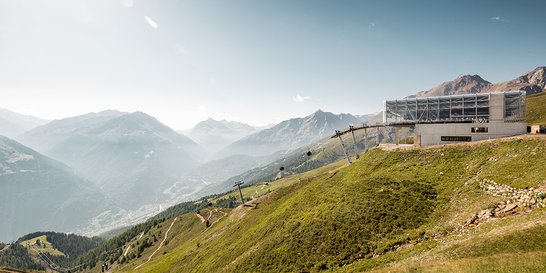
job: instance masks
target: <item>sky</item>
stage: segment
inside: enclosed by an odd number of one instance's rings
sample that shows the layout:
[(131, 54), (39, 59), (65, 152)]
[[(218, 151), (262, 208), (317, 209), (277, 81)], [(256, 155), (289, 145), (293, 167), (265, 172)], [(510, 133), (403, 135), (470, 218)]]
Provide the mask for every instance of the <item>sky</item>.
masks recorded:
[(435, 86), (464, 74), (478, 74), (490, 82), (510, 80), (537, 67), (546, 65), (546, 1), (441, 1), (384, 0), (380, 1), (231, 0), (219, 1), (197, 0), (0, 0), (0, 107), (49, 119), (56, 119), (109, 109), (146, 112), (175, 129), (186, 129), (207, 118), (234, 120), (256, 125), (274, 124), (289, 118), (305, 116), (319, 109), (336, 113), (366, 114), (380, 111), (384, 100), (400, 98)]

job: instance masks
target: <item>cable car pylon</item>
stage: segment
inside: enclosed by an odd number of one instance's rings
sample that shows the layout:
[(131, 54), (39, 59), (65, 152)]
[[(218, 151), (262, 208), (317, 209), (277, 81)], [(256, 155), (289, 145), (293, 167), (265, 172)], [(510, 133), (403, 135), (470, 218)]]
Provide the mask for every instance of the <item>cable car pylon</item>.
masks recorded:
[(336, 135), (339, 139), (345, 156), (349, 164), (353, 164), (352, 163), (345, 148), (345, 146), (341, 137), (342, 135), (342, 134), (339, 130), (335, 130)]
[(354, 147), (354, 150), (356, 159), (359, 159), (359, 153), (357, 144), (354, 132), (355, 130), (354, 131), (354, 127), (355, 126), (351, 125), (349, 127), (351, 131)]

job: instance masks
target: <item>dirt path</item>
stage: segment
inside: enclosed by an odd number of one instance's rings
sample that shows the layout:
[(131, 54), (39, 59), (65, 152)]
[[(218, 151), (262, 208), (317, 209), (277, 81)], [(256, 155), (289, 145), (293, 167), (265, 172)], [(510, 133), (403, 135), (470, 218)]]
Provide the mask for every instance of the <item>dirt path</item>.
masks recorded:
[[(125, 256), (126, 257), (131, 247), (131, 245), (130, 243), (124, 251), (123, 256)], [(141, 239), (143, 237), (144, 233), (143, 231), (138, 238), (137, 240)]]
[(134, 269), (137, 269), (139, 268), (151, 260), (152, 258), (163, 246), (168, 237), (168, 233), (169, 233), (172, 227), (176, 221), (178, 217), (175, 217), (173, 221), (166, 232), (163, 240), (160, 244), (158, 248), (148, 257), (147, 261), (141, 264)]
[(202, 223), (205, 222), (205, 218), (199, 214), (195, 213), (195, 215), (199, 218)]
[(206, 220), (210, 220), (212, 218), (212, 214), (213, 212), (217, 212), (218, 211), (217, 207), (216, 209), (212, 210), (209, 211), (209, 214)]
[(212, 223), (211, 224), (209, 228), (212, 227), (212, 226), (223, 218), (227, 216), (227, 213), (223, 211), (219, 211), (224, 214), (222, 215), (224, 216), (222, 216)]
[(125, 250), (123, 254), (124, 257), (126, 257), (128, 253), (129, 249), (130, 251), (131, 245), (130, 243)]
[[(211, 223), (209, 227), (205, 229), (205, 231), (209, 229), (215, 224), (221, 220), (223, 218), (227, 216), (227, 213), (223, 211), (220, 211), (217, 209), (213, 210), (216, 212), (218, 212), (218, 211), (220, 212), (224, 215), (218, 218), (218, 219)], [(209, 218), (210, 220), (210, 217)]]

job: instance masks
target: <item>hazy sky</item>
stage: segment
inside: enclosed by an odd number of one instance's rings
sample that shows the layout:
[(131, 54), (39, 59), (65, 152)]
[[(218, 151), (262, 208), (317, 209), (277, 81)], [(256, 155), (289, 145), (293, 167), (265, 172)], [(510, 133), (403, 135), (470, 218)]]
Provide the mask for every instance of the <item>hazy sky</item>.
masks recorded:
[(546, 1), (362, 1), (303, 1), (299, 0), (249, 1), (71, 0), (0, 0), (0, 107), (49, 119), (60, 118), (109, 109), (124, 111), (143, 111), (176, 129), (188, 128), (208, 117), (241, 121), (256, 125), (275, 123), (288, 118), (307, 115), (319, 108), (327, 111), (360, 114), (380, 111), (383, 100), (402, 97), (434, 86), (463, 74), (478, 74), (492, 82), (511, 79), (540, 65), (546, 65)]

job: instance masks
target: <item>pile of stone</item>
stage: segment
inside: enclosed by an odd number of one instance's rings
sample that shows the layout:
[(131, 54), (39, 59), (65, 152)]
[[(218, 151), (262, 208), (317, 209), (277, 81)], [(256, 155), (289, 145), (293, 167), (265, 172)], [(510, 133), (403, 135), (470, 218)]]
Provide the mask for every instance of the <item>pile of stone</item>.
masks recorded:
[(506, 199), (505, 205), (514, 204), (518, 207), (526, 207), (530, 208), (535, 207), (546, 207), (546, 194), (536, 189), (531, 188), (527, 189), (522, 189), (514, 188), (504, 184), (496, 183), (494, 180), (485, 179), (479, 182), (480, 188), (484, 190), (486, 193)]
[(461, 229), (484, 222), (493, 217), (502, 217), (524, 211), (529, 211), (534, 207), (546, 207), (546, 193), (533, 188), (527, 189), (522, 189), (514, 188), (504, 184), (497, 183), (493, 180), (485, 179), (479, 182), (480, 188), (485, 191), (485, 192), (494, 196), (501, 197), (506, 200), (498, 204), (493, 208), (487, 209), (475, 214), (461, 226), (458, 228)]

